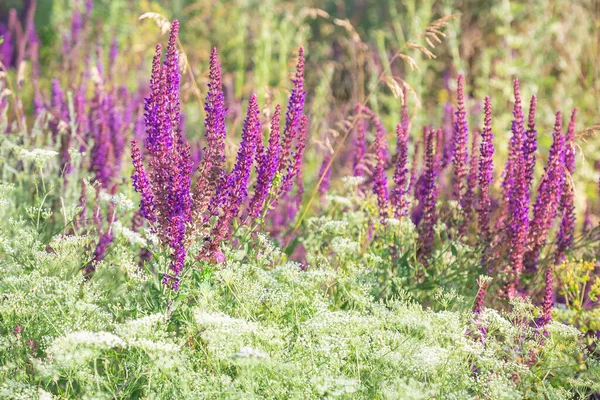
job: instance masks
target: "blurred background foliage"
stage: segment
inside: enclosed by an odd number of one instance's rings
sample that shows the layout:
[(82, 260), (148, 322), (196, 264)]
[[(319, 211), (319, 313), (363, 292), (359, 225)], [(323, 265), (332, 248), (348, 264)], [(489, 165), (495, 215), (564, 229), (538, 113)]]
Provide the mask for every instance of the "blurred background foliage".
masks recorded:
[[(494, 108), (494, 133), (496, 137), (496, 163), (503, 166), (509, 137), (512, 102), (512, 78), (519, 77), (525, 102), (533, 93), (538, 96), (539, 155), (537, 167), (540, 174), (550, 144), (554, 113), (560, 109), (567, 116), (573, 107), (579, 108), (578, 143), (581, 148), (576, 183), (578, 192), (595, 198), (597, 190), (596, 160), (600, 149), (591, 127), (599, 123), (600, 97), (600, 0), (561, 1), (422, 0), (385, 1), (377, 0), (329, 0), (294, 2), (275, 0), (139, 0), (95, 0), (89, 35), (105, 50), (116, 37), (120, 48), (119, 70), (121, 82), (133, 86), (147, 83), (154, 44), (166, 39), (152, 19), (138, 20), (143, 13), (152, 12), (180, 20), (182, 27), (180, 38), (190, 70), (181, 83), (185, 103), (186, 133), (191, 140), (203, 134), (202, 109), (193, 93), (196, 86), (204, 98), (208, 76), (208, 58), (211, 47), (218, 47), (223, 67), (225, 92), (229, 108), (230, 153), (234, 152), (239, 136), (243, 105), (252, 92), (256, 93), (266, 114), (276, 103), (285, 104), (298, 46), (304, 46), (307, 54), (306, 74), (312, 151), (307, 152), (305, 180), (317, 179), (320, 161), (341, 137), (341, 124), (350, 114), (354, 105), (368, 98), (368, 105), (378, 113), (393, 140), (394, 128), (400, 117), (399, 85), (408, 84), (413, 138), (426, 125), (440, 126), (444, 103), (453, 101), (456, 75), (465, 74), (469, 98), (471, 130), (482, 126), (482, 97), (490, 94)], [(68, 33), (73, 9), (84, 5), (79, 0), (40, 0), (36, 12), (36, 25), (42, 41), (42, 64), (47, 87), (53, 70), (60, 67), (61, 37)], [(444, 31), (441, 43), (425, 38), (423, 33), (433, 20), (456, 14)], [(0, 3), (0, 18), (5, 20), (9, 8), (16, 7), (23, 14), (31, 0), (6, 0)], [(409, 40), (424, 45), (436, 57), (429, 57), (418, 49), (406, 47)], [(338, 176), (346, 173), (338, 162), (332, 173)], [(585, 209), (584, 195), (576, 203), (578, 210)], [(413, 68), (398, 52), (415, 59)]]

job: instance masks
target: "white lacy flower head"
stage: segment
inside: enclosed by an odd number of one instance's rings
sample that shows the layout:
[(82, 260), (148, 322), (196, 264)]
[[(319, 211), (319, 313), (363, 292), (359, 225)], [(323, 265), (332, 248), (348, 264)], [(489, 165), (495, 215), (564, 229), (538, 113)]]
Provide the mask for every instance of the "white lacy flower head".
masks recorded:
[(334, 203), (332, 204), (337, 204), (348, 208), (352, 208), (353, 206), (353, 202), (349, 199), (346, 197), (335, 195), (326, 195), (325, 197), (325, 201), (329, 204)]
[(127, 321), (123, 324), (117, 326), (116, 331), (119, 336), (125, 339), (134, 338), (153, 337), (157, 326), (166, 321), (166, 316), (161, 313), (156, 313), (132, 320)]
[(242, 346), (239, 352), (232, 354), (231, 358), (254, 358), (265, 359), (269, 356), (263, 352), (259, 350), (253, 348), (249, 346)]
[(66, 367), (75, 367), (86, 364), (90, 360), (98, 356), (102, 351), (117, 348), (122, 348), (126, 347), (126, 343), (119, 337), (109, 332), (100, 332), (78, 331), (56, 338), (49, 347), (47, 353), (51, 356), (53, 361), (61, 364)]
[(341, 179), (345, 189), (354, 189), (364, 182), (364, 177), (356, 176), (346, 176)]
[(32, 162), (34, 162), (39, 168), (47, 161), (53, 158), (59, 154), (59, 153), (53, 150), (41, 149), (25, 150), (27, 149), (20, 149), (18, 156), (21, 160)]
[(327, 396), (327, 398), (338, 397), (354, 393), (359, 389), (360, 383), (356, 379), (352, 379), (341, 376), (336, 377), (326, 376), (325, 377), (315, 378), (313, 379), (317, 390), (321, 396)]
[(145, 238), (137, 232), (134, 231), (124, 226), (119, 220), (113, 222), (112, 229), (115, 234), (124, 238), (131, 244), (136, 244), (142, 246), (147, 246), (147, 242)]
[(346, 256), (353, 255), (358, 253), (361, 245), (357, 242), (345, 237), (337, 236), (332, 239), (331, 243), (331, 247), (338, 255), (342, 256)]

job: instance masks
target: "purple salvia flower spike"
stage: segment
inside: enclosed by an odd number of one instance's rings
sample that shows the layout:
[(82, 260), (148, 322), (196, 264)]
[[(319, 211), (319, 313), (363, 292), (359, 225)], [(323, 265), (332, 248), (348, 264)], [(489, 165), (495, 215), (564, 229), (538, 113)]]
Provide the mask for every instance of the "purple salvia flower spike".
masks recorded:
[(408, 197), (408, 175), (409, 171), (407, 167), (408, 157), (408, 136), (407, 131), (404, 130), (404, 125), (399, 123), (396, 130), (397, 140), (396, 160), (393, 180), (394, 178), (395, 187), (392, 192), (392, 203), (394, 207), (394, 215), (396, 219), (408, 215), (408, 208), (410, 204)]
[(355, 113), (356, 117), (355, 124), (356, 131), (355, 148), (356, 148), (354, 156), (353, 165), (353, 176), (364, 176), (364, 160), (367, 148), (366, 141), (366, 137), (367, 123), (361, 116), (361, 111), (362, 107), (359, 103), (355, 108)]
[(423, 194), (421, 200), (423, 204), (423, 216), (418, 226), (419, 236), (421, 247), (419, 251), (419, 257), (424, 261), (432, 254), (434, 241), (434, 228), (437, 223), (437, 185), (436, 187), (437, 171), (435, 165), (435, 155), (434, 142), (435, 132), (428, 129), (425, 141), (425, 168), (423, 182)]
[(525, 135), (524, 150), (523, 150), (526, 163), (526, 177), (528, 190), (531, 191), (531, 188), (536, 161), (537, 141), (537, 132), (535, 128), (535, 117), (537, 105), (537, 99), (535, 95), (533, 95), (530, 102), (530, 106), (528, 118), (528, 128)]
[(507, 187), (508, 191), (509, 219), (508, 234), (510, 243), (509, 264), (507, 270), (505, 293), (508, 298), (513, 298), (516, 294), (517, 287), (523, 267), (523, 258), (527, 243), (527, 235), (529, 231), (529, 198), (525, 173), (525, 160), (523, 151), (525, 138), (524, 125), (524, 119), (521, 101), (519, 80), (514, 79), (514, 88), (515, 103), (513, 113), (514, 118), (511, 125), (512, 135), (510, 144), (509, 157), (507, 171), (509, 179)]
[(278, 171), (282, 172), (294, 161), (289, 158), (293, 141), (299, 132), (306, 94), (304, 90), (304, 67), (305, 63), (303, 46), (299, 48), (295, 79), (293, 80), (294, 86), (289, 98), (288, 108), (286, 114), (285, 127), (281, 139), (281, 153)]
[(225, 119), (227, 112), (222, 88), (221, 67), (219, 63), (216, 47), (212, 49), (210, 57), (209, 88), (205, 104), (206, 117), (205, 122), (205, 136), (207, 145), (203, 152), (204, 157), (199, 169), (199, 173), (194, 192), (194, 210), (196, 219), (204, 219), (212, 214), (216, 210), (207, 210), (212, 197), (216, 194), (217, 184), (224, 184), (225, 174), (225, 142), (226, 134)]
[(279, 142), (280, 140), (280, 119), (281, 107), (277, 105), (271, 120), (270, 134), (267, 152), (263, 156), (259, 163), (257, 174), (257, 181), (254, 190), (254, 195), (249, 206), (249, 215), (253, 218), (259, 218), (263, 211), (267, 199), (272, 186), (275, 175), (279, 164), (280, 146)]
[(548, 267), (545, 272), (545, 284), (544, 297), (542, 305), (542, 316), (541, 320), (539, 324), (542, 327), (546, 326), (550, 322), (552, 321), (552, 310), (554, 303), (554, 296), (553, 283), (552, 268)]
[(459, 74), (457, 82), (457, 105), (456, 118), (454, 126), (454, 147), (452, 184), (453, 196), (462, 206), (466, 184), (468, 155), (468, 127), (466, 117), (466, 113), (464, 101), (464, 76)]
[(573, 242), (576, 220), (574, 202), (574, 191), (572, 177), (575, 171), (575, 126), (577, 115), (577, 109), (573, 109), (566, 136), (564, 163), (565, 163), (566, 175), (563, 185), (563, 191), (559, 210), (562, 214), (561, 222), (557, 236), (557, 246), (555, 254), (555, 264), (561, 263), (565, 258), (565, 252), (572, 246)]
[(562, 132), (562, 116), (559, 111), (556, 115), (556, 119), (553, 137), (553, 141), (544, 174), (540, 183), (536, 200), (533, 210), (533, 216), (530, 222), (530, 227), (528, 241), (528, 251), (525, 257), (525, 265), (529, 271), (536, 271), (539, 254), (542, 248), (546, 243), (548, 234), (556, 217), (562, 195), (563, 185), (565, 178), (565, 170), (564, 166), (565, 158), (565, 137)]
[(492, 209), (490, 194), (490, 188), (493, 183), (493, 171), (494, 167), (493, 160), (494, 148), (493, 143), (492, 120), (492, 108), (489, 96), (486, 96), (484, 102), (484, 126), (481, 137), (482, 137), (480, 148), (479, 169), (479, 198), (477, 210), (478, 212), (478, 228), (483, 242), (488, 246), (491, 244), (492, 238), (490, 226), (490, 216)]
[(225, 190), (223, 209), (223, 213), (219, 218), (211, 233), (210, 237), (200, 252), (199, 259), (209, 260), (216, 263), (221, 253), (219, 248), (221, 241), (229, 237), (231, 223), (238, 215), (240, 207), (246, 199), (248, 194), (248, 183), (256, 151), (258, 140), (262, 131), (259, 117), (260, 113), (258, 106), (256, 95), (253, 95), (250, 99), (242, 134), (242, 142), (238, 151), (235, 166), (227, 178), (227, 184)]

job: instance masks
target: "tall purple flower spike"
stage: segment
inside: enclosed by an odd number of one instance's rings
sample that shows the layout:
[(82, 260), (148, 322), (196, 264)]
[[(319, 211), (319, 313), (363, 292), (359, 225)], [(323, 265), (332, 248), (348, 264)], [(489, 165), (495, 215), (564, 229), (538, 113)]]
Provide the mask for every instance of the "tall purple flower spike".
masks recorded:
[(548, 234), (553, 224), (556, 217), (562, 195), (563, 185), (565, 178), (565, 137), (562, 132), (562, 116), (560, 112), (557, 112), (553, 137), (553, 141), (544, 174), (538, 188), (538, 192), (536, 202), (533, 208), (533, 215), (531, 220), (528, 241), (528, 251), (525, 256), (525, 266), (528, 270), (533, 271), (537, 270), (537, 265), (540, 251), (546, 243)]
[(221, 69), (219, 62), (216, 48), (213, 48), (210, 57), (209, 89), (205, 104), (206, 117), (205, 122), (205, 136), (207, 144), (203, 151), (203, 159), (200, 165), (198, 178), (194, 190), (194, 217), (198, 222), (213, 214), (216, 210), (208, 210), (211, 199), (217, 193), (217, 183), (223, 185), (225, 177), (225, 144), (226, 132), (225, 119), (227, 112), (222, 86)]
[(493, 173), (494, 167), (493, 160), (494, 148), (493, 143), (492, 120), (492, 106), (489, 96), (486, 96), (484, 102), (484, 126), (481, 137), (479, 165), (479, 198), (477, 210), (478, 214), (478, 229), (482, 240), (489, 249), (492, 239), (490, 223), (490, 216), (492, 209), (490, 194), (490, 188), (493, 183)]
[(458, 201), (462, 205), (465, 192), (467, 172), (468, 154), (468, 127), (466, 117), (466, 113), (464, 101), (464, 76), (459, 74), (457, 82), (457, 105), (456, 118), (454, 126), (454, 148), (452, 184), (453, 194), (454, 199)]
[(575, 171), (575, 127), (577, 115), (577, 109), (573, 109), (566, 136), (565, 153), (565, 166), (567, 175), (564, 181), (563, 188), (559, 211), (563, 213), (557, 237), (557, 246), (555, 254), (555, 264), (561, 263), (565, 258), (565, 252), (572, 246), (573, 242), (576, 220), (574, 202), (574, 191), (572, 177)]
[(512, 135), (508, 163), (507, 170), (509, 181), (507, 182), (508, 195), (507, 195), (509, 214), (508, 237), (510, 245), (509, 262), (505, 272), (506, 276), (505, 295), (509, 298), (515, 297), (519, 281), (523, 268), (523, 258), (527, 243), (527, 235), (529, 231), (529, 199), (525, 171), (526, 163), (523, 150), (525, 138), (524, 125), (524, 119), (521, 101), (519, 80), (514, 79), (514, 87), (515, 103), (513, 113), (514, 117), (511, 125)]
[(224, 191), (224, 202), (221, 206), (223, 213), (219, 218), (216, 224), (213, 228), (210, 236), (200, 252), (199, 257), (201, 259), (217, 262), (221, 261), (222, 253), (220, 250), (220, 244), (222, 240), (229, 238), (231, 225), (232, 221), (237, 217), (241, 206), (248, 196), (248, 182), (256, 152), (258, 140), (260, 136), (262, 129), (259, 118), (260, 116), (256, 95), (253, 95), (250, 99), (242, 134), (242, 141), (237, 154), (236, 162), (233, 169), (227, 177), (227, 181)]
[(190, 194), (192, 166), (190, 148), (181, 135), (179, 93), (180, 74), (176, 44), (179, 26), (178, 20), (173, 20), (165, 62), (161, 65), (161, 47), (157, 45), (156, 54), (153, 60), (150, 96), (145, 100), (146, 134), (146, 146), (149, 162), (148, 173), (144, 168), (136, 141), (132, 142), (132, 156), (134, 167), (133, 181), (134, 187), (141, 195), (140, 213), (152, 223), (152, 227), (163, 243), (169, 246), (171, 253), (170, 271), (164, 275), (163, 282), (177, 291), (186, 256), (186, 226), (192, 222), (192, 199)]
[(257, 177), (257, 181), (254, 190), (254, 195), (248, 208), (248, 214), (253, 218), (259, 218), (262, 214), (267, 200), (272, 187), (273, 181), (279, 164), (280, 150), (280, 117), (281, 107), (277, 105), (271, 120), (270, 134), (267, 152), (258, 160)]
[(423, 193), (421, 201), (423, 202), (423, 216), (418, 226), (419, 238), (421, 245), (419, 253), (420, 258), (425, 260), (432, 254), (434, 239), (434, 228), (437, 222), (437, 185), (436, 187), (437, 172), (435, 164), (435, 152), (434, 145), (435, 131), (428, 129), (425, 140), (425, 166), (423, 188)]
[(405, 124), (399, 123), (396, 129), (397, 140), (396, 159), (394, 174), (393, 179), (394, 179), (395, 187), (392, 192), (391, 199), (394, 209), (394, 215), (396, 219), (408, 215), (408, 210), (410, 203), (408, 197), (408, 175), (409, 171), (407, 167), (408, 159), (408, 135), (404, 128)]
[(478, 174), (479, 154), (478, 150), (480, 135), (478, 131), (475, 131), (473, 135), (469, 171), (467, 178), (467, 188), (465, 194), (463, 203), (464, 217), (465, 217), (464, 221), (460, 227), (460, 231), (463, 236), (467, 234), (473, 218), (475, 203), (475, 195), (478, 179)]

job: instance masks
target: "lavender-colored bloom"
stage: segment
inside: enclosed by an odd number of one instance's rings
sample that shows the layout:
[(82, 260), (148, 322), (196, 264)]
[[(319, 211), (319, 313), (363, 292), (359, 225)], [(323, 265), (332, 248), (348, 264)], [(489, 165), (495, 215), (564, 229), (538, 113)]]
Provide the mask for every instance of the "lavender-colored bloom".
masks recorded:
[(526, 136), (524, 144), (524, 153), (526, 169), (526, 177), (528, 190), (530, 191), (533, 179), (533, 172), (534, 174), (536, 160), (535, 153), (537, 149), (537, 132), (535, 129), (535, 119), (537, 100), (536, 96), (534, 94), (531, 99), (528, 120), (528, 129), (526, 132)]
[(418, 227), (419, 235), (421, 246), (419, 253), (421, 259), (426, 260), (431, 254), (433, 250), (434, 236), (434, 228), (437, 223), (437, 187), (436, 183), (437, 175), (437, 171), (435, 167), (435, 153), (434, 144), (435, 130), (428, 130), (425, 140), (425, 166), (423, 188), (423, 196), (421, 201), (423, 202), (423, 217)]
[(288, 107), (286, 113), (286, 119), (285, 126), (282, 137), (280, 161), (278, 171), (282, 173), (287, 168), (294, 162), (289, 156), (294, 138), (298, 135), (300, 128), (304, 106), (306, 93), (304, 90), (304, 67), (305, 63), (303, 47), (300, 47), (298, 57), (295, 79), (293, 80), (294, 86), (289, 98)]
[(82, 18), (81, 14), (77, 7), (76, 7), (73, 13), (71, 23), (71, 46), (75, 46), (79, 43), (80, 39), (80, 35), (83, 27)]
[(229, 237), (229, 232), (231, 223), (237, 216), (242, 203), (246, 200), (248, 192), (248, 181), (251, 171), (257, 147), (258, 139), (262, 130), (259, 118), (260, 114), (257, 101), (256, 95), (253, 95), (250, 100), (242, 133), (242, 141), (237, 155), (236, 162), (233, 169), (227, 178), (227, 183), (225, 191), (225, 204), (222, 205), (223, 213), (214, 227), (208, 240), (199, 255), (200, 258), (215, 261), (218, 253), (221, 241)]
[[(303, 159), (303, 155), (306, 145), (306, 137), (308, 122), (308, 118), (304, 115), (302, 115), (298, 132), (295, 151), (294, 150), (291, 154), (292, 163), (288, 167), (286, 173), (282, 181), (281, 188), (281, 194), (287, 195), (292, 188), (294, 180), (296, 180), (298, 186), (298, 190), (302, 195), (303, 189), (303, 182), (300, 177)], [(291, 215), (295, 213), (295, 211), (291, 211)]]
[(525, 266), (532, 271), (536, 271), (539, 254), (542, 248), (546, 243), (548, 233), (550, 230), (556, 217), (559, 204), (562, 194), (565, 177), (564, 165), (565, 157), (565, 137), (561, 131), (562, 127), (562, 117), (560, 112), (557, 112), (552, 146), (543, 177), (538, 189), (538, 194), (533, 210), (533, 216), (530, 222), (529, 238), (529, 249), (525, 256)]
[(464, 101), (464, 76), (459, 74), (457, 82), (457, 103), (456, 120), (454, 126), (454, 148), (452, 184), (453, 196), (462, 206), (465, 188), (467, 174), (468, 152), (468, 127), (466, 117), (466, 113)]
[(485, 115), (484, 122), (484, 127), (481, 135), (482, 139), (480, 147), (479, 170), (479, 203), (477, 208), (478, 214), (478, 227), (482, 240), (489, 246), (492, 240), (490, 225), (490, 215), (492, 210), (492, 206), (490, 196), (490, 188), (493, 183), (493, 171), (494, 167), (493, 160), (494, 147), (493, 144), (492, 121), (492, 108), (489, 96), (486, 96), (484, 102), (484, 111)]
[(263, 211), (267, 199), (272, 186), (273, 182), (279, 164), (280, 146), (279, 148), (280, 134), (280, 117), (281, 107), (277, 105), (271, 120), (271, 125), (268, 149), (259, 161), (257, 176), (257, 181), (254, 190), (254, 195), (249, 206), (249, 215), (253, 218), (259, 218)]
[(555, 254), (555, 264), (558, 264), (565, 259), (565, 252), (572, 246), (576, 220), (574, 202), (574, 190), (572, 181), (572, 177), (575, 171), (575, 126), (577, 114), (577, 109), (573, 109), (566, 136), (565, 153), (564, 160), (566, 171), (568, 175), (564, 181), (559, 211), (563, 213), (557, 237), (557, 248)]
[(218, 183), (224, 184), (225, 175), (225, 152), (224, 154), (226, 133), (225, 119), (227, 112), (222, 87), (221, 68), (218, 59), (217, 50), (213, 47), (210, 57), (209, 89), (205, 104), (206, 117), (205, 122), (205, 134), (207, 145), (203, 152), (204, 157), (199, 169), (199, 176), (196, 183), (194, 193), (194, 211), (197, 219), (202, 219), (213, 214), (214, 210), (208, 210), (209, 203), (216, 192)]
[(409, 171), (407, 167), (408, 157), (408, 134), (404, 129), (404, 125), (401, 123), (397, 125), (396, 133), (397, 135), (397, 144), (395, 169), (393, 178), (396, 185), (392, 192), (391, 201), (394, 207), (394, 214), (395, 218), (399, 218), (408, 215), (408, 208), (410, 204), (408, 197), (408, 173)]
[(379, 210), (380, 219), (383, 224), (388, 217), (388, 205), (389, 199), (387, 183), (387, 177), (385, 169), (388, 161), (388, 157), (387, 142), (385, 138), (385, 130), (381, 122), (378, 120), (373, 111), (366, 107), (363, 107), (361, 112), (368, 116), (376, 128), (375, 142), (376, 160), (376, 164), (373, 175), (373, 191), (377, 198)]
[(525, 174), (525, 162), (523, 148), (525, 138), (524, 127), (524, 117), (521, 102), (519, 81), (515, 78), (514, 83), (515, 106), (513, 112), (514, 117), (511, 125), (512, 135), (510, 144), (512, 147), (509, 152), (510, 174), (510, 180), (507, 185), (508, 189), (509, 215), (508, 237), (510, 245), (509, 260), (509, 265), (506, 272), (506, 279), (505, 294), (511, 299), (515, 296), (518, 283), (523, 267), (523, 257), (526, 247), (529, 228), (529, 199)]
[(154, 224), (153, 228), (163, 243), (168, 244), (171, 251), (170, 273), (164, 274), (163, 283), (169, 285), (176, 291), (179, 286), (179, 276), (183, 270), (186, 256), (186, 226), (191, 223), (192, 199), (190, 194), (192, 165), (189, 145), (185, 141), (180, 132), (179, 77), (178, 55), (175, 48), (178, 31), (178, 20), (173, 22), (164, 66), (160, 64), (161, 47), (157, 46), (152, 68), (151, 93), (145, 102), (146, 130), (147, 134), (146, 145), (149, 161), (149, 172), (145, 173), (136, 141), (132, 142), (132, 156), (135, 170), (133, 176), (134, 188), (142, 194), (141, 213)]

